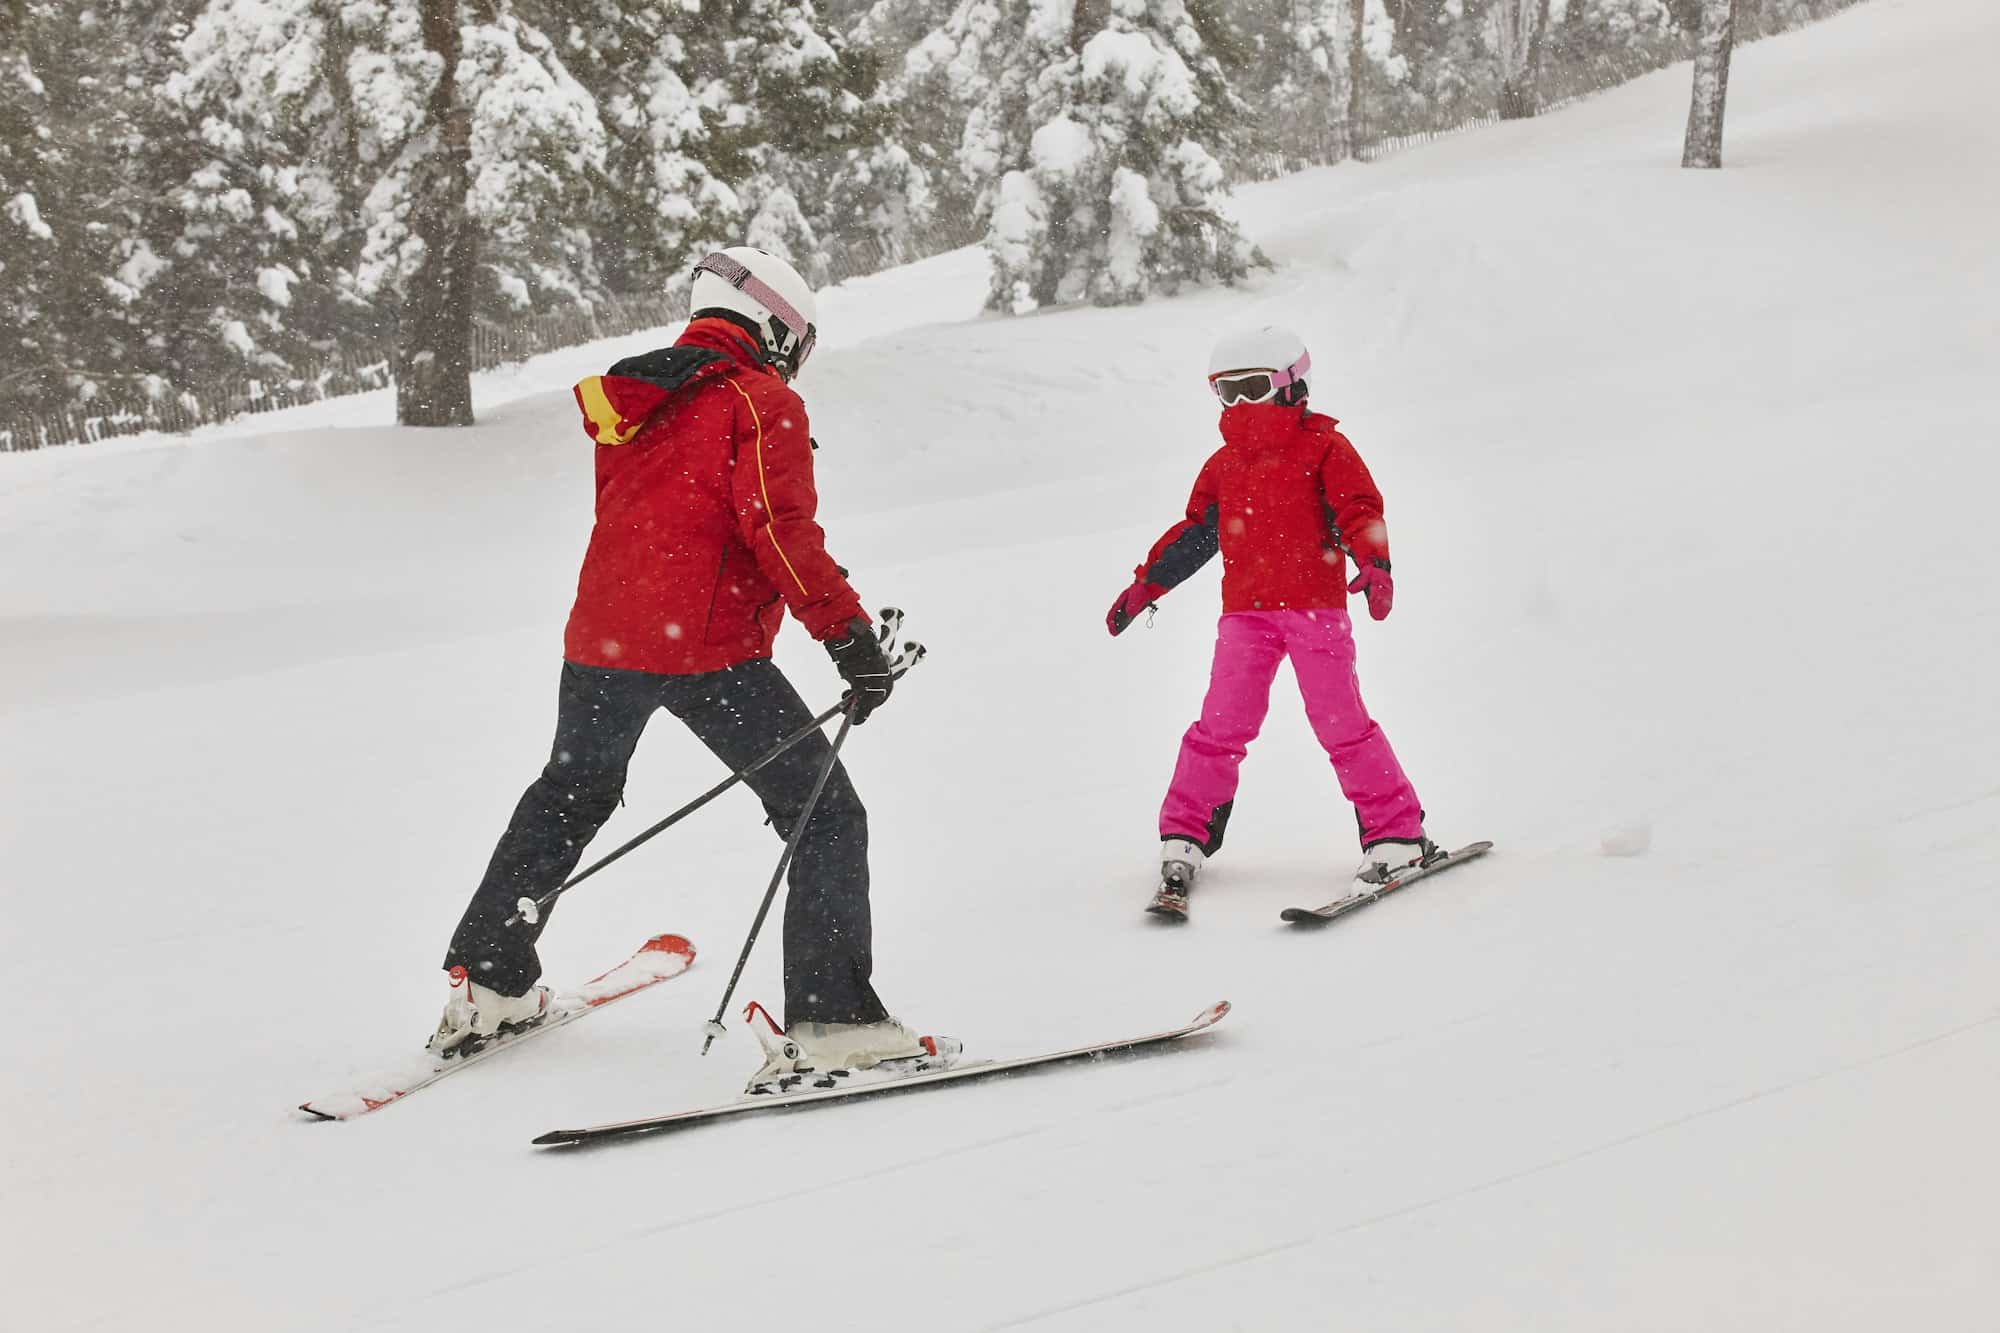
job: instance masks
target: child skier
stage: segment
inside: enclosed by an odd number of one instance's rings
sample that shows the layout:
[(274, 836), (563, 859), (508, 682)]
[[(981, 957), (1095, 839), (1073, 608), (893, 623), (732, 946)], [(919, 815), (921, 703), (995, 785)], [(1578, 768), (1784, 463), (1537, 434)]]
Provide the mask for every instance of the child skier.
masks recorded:
[[(1148, 910), (1172, 920), (1186, 920), (1189, 893), (1207, 859), (1220, 849), (1247, 747), (1260, 730), (1279, 663), (1290, 656), (1311, 724), (1356, 812), (1364, 856), (1353, 887), (1360, 893), (1434, 854), (1417, 794), (1359, 695), (1346, 593), (1363, 593), (1372, 617), (1381, 621), (1392, 609), (1393, 585), (1381, 497), (1361, 459), (1331, 419), (1306, 407), (1310, 358), (1297, 333), (1270, 326), (1230, 334), (1214, 346), (1208, 379), (1220, 403), (1223, 446), (1203, 465), (1182, 520), (1162, 535), (1106, 618), (1113, 636), (1220, 552), (1223, 560), (1223, 600), (1210, 686), (1199, 717), (1186, 733), (1158, 824), (1162, 842), (1160, 885)], [(1346, 580), (1345, 558), (1355, 561), (1354, 578)]]

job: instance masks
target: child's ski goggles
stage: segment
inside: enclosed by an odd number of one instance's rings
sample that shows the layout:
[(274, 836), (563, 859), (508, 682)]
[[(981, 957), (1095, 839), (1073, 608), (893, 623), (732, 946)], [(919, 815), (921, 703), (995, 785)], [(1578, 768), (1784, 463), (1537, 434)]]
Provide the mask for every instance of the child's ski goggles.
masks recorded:
[(1211, 387), (1224, 406), (1242, 403), (1260, 403), (1270, 401), (1292, 384), (1302, 382), (1311, 370), (1309, 353), (1282, 371), (1268, 368), (1237, 370), (1220, 372), (1209, 377)]

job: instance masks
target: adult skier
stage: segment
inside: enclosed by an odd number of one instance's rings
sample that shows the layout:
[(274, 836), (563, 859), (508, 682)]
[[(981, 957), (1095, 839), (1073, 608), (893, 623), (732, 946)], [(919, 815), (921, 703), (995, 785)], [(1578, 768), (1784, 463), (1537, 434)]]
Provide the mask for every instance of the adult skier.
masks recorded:
[[(520, 800), (444, 956), (451, 993), (429, 1049), (464, 1055), (500, 1032), (537, 1024), (550, 1009), (535, 944), (550, 915), (506, 925), (520, 898), (538, 898), (564, 881), (621, 798), (629, 760), (654, 712), (667, 709), (734, 772), (809, 724), (813, 715), (770, 656), (785, 609), (825, 646), (848, 688), (848, 709), (859, 724), (892, 695), (891, 664), (843, 570), (828, 555), (819, 523), (807, 411), (792, 385), (817, 341), (814, 292), (787, 262), (743, 245), (707, 256), (693, 271), (690, 323), (673, 345), (625, 359), (574, 387), (586, 432), (595, 444), (596, 516), (566, 631), (552, 758)], [(867, 1068), (934, 1049), (887, 1013), (872, 986), (867, 817), (843, 767), (835, 764), (792, 862), (783, 932), (786, 1031), (796, 1056), (772, 1055), (751, 1083), (753, 1091), (798, 1072)], [(780, 838), (789, 838), (831, 749), (817, 733), (746, 778)]]
[[(1186, 732), (1160, 816), (1161, 881), (1149, 910), (1169, 919), (1185, 920), (1189, 894), (1206, 863), (1221, 847), (1237, 787), (1239, 766), (1267, 714), (1271, 686), (1281, 662), (1290, 657), (1310, 723), (1356, 813), (1364, 859), (1354, 875), (1354, 893), (1365, 892), (1438, 851), (1425, 835), (1422, 804), (1378, 725), (1370, 718), (1359, 693), (1346, 593), (1362, 593), (1376, 621), (1390, 614), (1393, 586), (1382, 499), (1362, 460), (1331, 418), (1307, 409), (1310, 357), (1300, 336), (1285, 328), (1267, 326), (1225, 335), (1212, 350), (1208, 381), (1221, 404), (1220, 429), (1224, 442), (1199, 472), (1184, 517), (1158, 540), (1106, 618), (1114, 637), (1220, 552), (1223, 562), (1223, 604), (1208, 691), (1199, 717)], [(1352, 558), (1356, 573), (1349, 583), (1344, 562)]]

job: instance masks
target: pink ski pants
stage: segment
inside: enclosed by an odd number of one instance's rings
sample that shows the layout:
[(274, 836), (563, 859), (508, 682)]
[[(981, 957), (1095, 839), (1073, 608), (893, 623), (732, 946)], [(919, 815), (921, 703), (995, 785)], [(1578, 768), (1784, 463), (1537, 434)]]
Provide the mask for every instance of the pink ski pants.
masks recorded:
[(1281, 661), (1289, 655), (1312, 729), (1329, 757), (1343, 793), (1355, 808), (1363, 847), (1385, 839), (1413, 840), (1422, 836), (1423, 814), (1418, 797), (1379, 726), (1370, 717), (1360, 697), (1350, 619), (1343, 610), (1320, 609), (1227, 613), (1220, 618), (1210, 685), (1198, 720), (1187, 730), (1159, 820), (1161, 838), (1187, 838), (1212, 852), (1218, 848), (1238, 783), (1239, 766), (1267, 715), (1270, 690)]

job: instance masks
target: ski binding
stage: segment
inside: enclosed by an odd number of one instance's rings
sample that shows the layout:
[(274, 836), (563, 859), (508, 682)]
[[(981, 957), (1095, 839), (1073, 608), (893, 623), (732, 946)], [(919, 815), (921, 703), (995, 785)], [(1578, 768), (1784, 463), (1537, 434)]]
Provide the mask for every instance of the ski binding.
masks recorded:
[(683, 974), (694, 962), (695, 948), (684, 936), (663, 933), (648, 940), (629, 959), (577, 989), (557, 991), (546, 1014), (532, 1025), (501, 1032), (484, 1041), (476, 1051), (463, 1055), (422, 1053), (402, 1068), (369, 1076), (346, 1091), (300, 1103), (299, 1109), (318, 1120), (348, 1120), (377, 1111), (445, 1078), (550, 1031), (568, 1025), (608, 1005)]
[(1400, 872), (1397, 876), (1370, 890), (1353, 894), (1315, 908), (1286, 908), (1280, 918), (1287, 923), (1309, 927), (1324, 925), (1371, 904), (1410, 884), (1486, 854), (1494, 847), (1491, 841), (1479, 841), (1454, 851), (1444, 852)]

